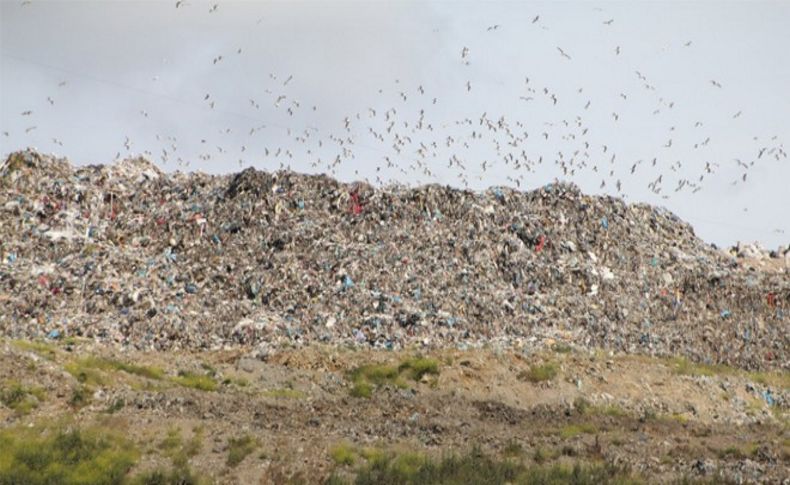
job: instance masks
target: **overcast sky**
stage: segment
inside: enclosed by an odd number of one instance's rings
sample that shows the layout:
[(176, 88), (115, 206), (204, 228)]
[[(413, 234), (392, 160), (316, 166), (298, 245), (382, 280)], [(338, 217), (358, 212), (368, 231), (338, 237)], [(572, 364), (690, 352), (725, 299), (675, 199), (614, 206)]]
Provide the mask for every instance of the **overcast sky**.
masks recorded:
[(692, 224), (701, 238), (722, 245), (758, 240), (771, 249), (790, 242), (790, 160), (785, 156), (790, 120), (790, 2), (293, 2), (136, 2), (1, 1), (0, 6), (0, 153), (30, 147), (68, 157), (76, 164), (112, 162), (115, 158), (145, 153), (166, 170), (200, 170), (220, 174), (248, 167), (330, 173), (344, 181), (435, 183), (478, 189), (501, 184), (532, 190), (557, 178), (573, 181), (588, 193), (607, 193), (667, 207)]

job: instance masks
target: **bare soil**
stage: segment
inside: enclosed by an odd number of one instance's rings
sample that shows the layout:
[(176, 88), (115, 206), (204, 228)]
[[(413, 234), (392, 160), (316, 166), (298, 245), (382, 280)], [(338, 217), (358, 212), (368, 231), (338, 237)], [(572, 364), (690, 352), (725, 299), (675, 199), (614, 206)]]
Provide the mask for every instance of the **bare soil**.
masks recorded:
[[(196, 474), (218, 483), (282, 483), (290, 481), (320, 482), (334, 473), (350, 479), (363, 459), (344, 465), (332, 458), (332, 450), (342, 446), (351, 449), (410, 450), (437, 457), (477, 446), (489, 454), (530, 463), (614, 463), (651, 482), (671, 482), (687, 478), (712, 478), (777, 483), (790, 479), (790, 439), (787, 373), (757, 374), (726, 368), (706, 368), (683, 361), (573, 349), (556, 345), (528, 356), (513, 350), (482, 349), (465, 350), (381, 352), (317, 346), (282, 350), (261, 361), (240, 350), (208, 353), (142, 352), (103, 347), (87, 340), (39, 344), (0, 339), (0, 383), (21, 382), (24, 386), (43, 388), (43, 396), (28, 413), (0, 406), (0, 427), (63, 423), (107, 427), (124, 433), (140, 449), (142, 457), (134, 471), (172, 466), (160, 443), (176, 429), (185, 441), (198, 434), (199, 450), (188, 462)], [(439, 373), (375, 387), (370, 398), (351, 396), (350, 370), (366, 364), (396, 365), (418, 354), (436, 360)], [(228, 465), (229, 441), (245, 436), (254, 438), (256, 448), (237, 465)], [(205, 376), (217, 385), (216, 390), (200, 390), (174, 382), (180, 371)], [(546, 364), (557, 374), (537, 383), (533, 369)], [(96, 362), (134, 363), (139, 371), (98, 366)], [(164, 375), (145, 377), (140, 369), (163, 369)], [(767, 389), (774, 400), (772, 406), (764, 396)]]

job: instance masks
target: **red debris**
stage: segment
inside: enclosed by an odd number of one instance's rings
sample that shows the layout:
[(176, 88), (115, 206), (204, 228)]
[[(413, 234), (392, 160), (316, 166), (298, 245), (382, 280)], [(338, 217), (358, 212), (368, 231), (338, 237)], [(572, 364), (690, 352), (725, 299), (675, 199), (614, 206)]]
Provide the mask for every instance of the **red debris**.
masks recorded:
[(362, 210), (362, 204), (361, 204), (358, 192), (355, 191), (350, 193), (351, 199), (351, 212), (355, 215), (361, 214)]
[(545, 245), (546, 241), (546, 239), (544, 235), (540, 235), (538, 240), (538, 244), (536, 246), (535, 251), (540, 253), (543, 249)]

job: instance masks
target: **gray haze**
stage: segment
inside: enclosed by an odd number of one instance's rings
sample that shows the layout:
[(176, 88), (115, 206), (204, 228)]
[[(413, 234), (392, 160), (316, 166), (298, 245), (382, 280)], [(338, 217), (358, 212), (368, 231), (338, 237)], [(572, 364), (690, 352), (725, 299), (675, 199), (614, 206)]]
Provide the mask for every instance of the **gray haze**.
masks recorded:
[(703, 239), (720, 244), (758, 240), (768, 247), (790, 243), (790, 168), (783, 144), (790, 132), (790, 2), (601, 3), (437, 2), (217, 2), (185, 1), (176, 9), (176, 2), (33, 2), (0, 3), (0, 126), (1, 155), (29, 146), (66, 156), (76, 163), (103, 163), (143, 153), (168, 170), (200, 170), (219, 174), (250, 166), (275, 170), (284, 165), (301, 172), (326, 172), (344, 180), (447, 184), (475, 189), (502, 184), (531, 190), (557, 178), (577, 182), (586, 193), (607, 193), (667, 207), (692, 224)]

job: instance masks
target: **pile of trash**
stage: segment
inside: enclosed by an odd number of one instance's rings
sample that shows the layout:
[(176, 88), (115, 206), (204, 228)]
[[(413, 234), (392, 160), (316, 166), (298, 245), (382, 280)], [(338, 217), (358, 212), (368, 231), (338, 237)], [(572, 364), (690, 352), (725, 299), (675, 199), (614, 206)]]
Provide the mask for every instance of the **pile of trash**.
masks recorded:
[(325, 176), (248, 169), (234, 175), (166, 174), (144, 159), (127, 160), (112, 166), (73, 167), (68, 161), (27, 151), (11, 154), (0, 167), (0, 333), (14, 338), (83, 336), (140, 348), (215, 349), (237, 344), (263, 349), (321, 341), (393, 349), (408, 345), (443, 346), (509, 345), (528, 351), (550, 342), (660, 355), (683, 355), (705, 363), (724, 363), (750, 369), (787, 369), (790, 344), (790, 272), (758, 272), (696, 237), (692, 228), (668, 211), (643, 204), (626, 204), (618, 198), (584, 195), (572, 184), (550, 184), (529, 193), (498, 187), (480, 193), (439, 186), (375, 188), (363, 183), (344, 184)]

